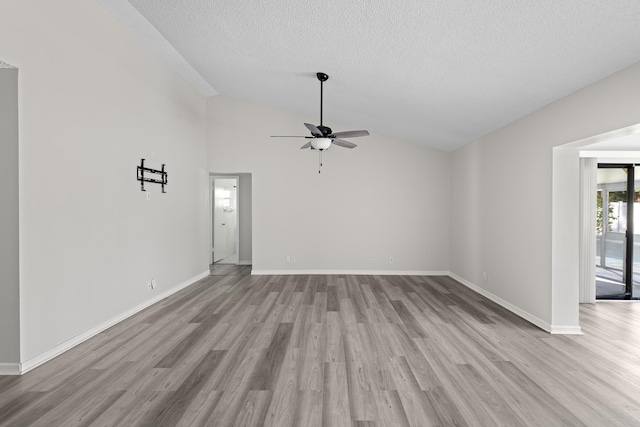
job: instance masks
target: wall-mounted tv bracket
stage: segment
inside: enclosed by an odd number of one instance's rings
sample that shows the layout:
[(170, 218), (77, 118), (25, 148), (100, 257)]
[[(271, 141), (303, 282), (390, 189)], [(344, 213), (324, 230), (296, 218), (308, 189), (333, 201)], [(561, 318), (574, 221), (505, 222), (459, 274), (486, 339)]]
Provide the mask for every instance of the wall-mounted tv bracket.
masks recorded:
[[(162, 188), (162, 193), (166, 193), (165, 189), (165, 185), (167, 185), (167, 178), (168, 176), (165, 170), (165, 164), (162, 164), (161, 170), (153, 169), (145, 167), (144, 164), (145, 159), (141, 159), (140, 166), (137, 167), (137, 180), (141, 182), (141, 191), (145, 191), (144, 184), (146, 182), (156, 183), (161, 184)], [(157, 174), (160, 175), (160, 179), (146, 177), (145, 173)]]

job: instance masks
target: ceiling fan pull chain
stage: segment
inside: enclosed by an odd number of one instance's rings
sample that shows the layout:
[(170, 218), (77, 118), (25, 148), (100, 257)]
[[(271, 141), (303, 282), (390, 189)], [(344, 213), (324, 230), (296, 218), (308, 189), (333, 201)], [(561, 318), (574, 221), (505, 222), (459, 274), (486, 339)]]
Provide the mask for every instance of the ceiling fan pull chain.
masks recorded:
[(319, 174), (321, 173), (322, 161), (322, 150), (319, 150)]

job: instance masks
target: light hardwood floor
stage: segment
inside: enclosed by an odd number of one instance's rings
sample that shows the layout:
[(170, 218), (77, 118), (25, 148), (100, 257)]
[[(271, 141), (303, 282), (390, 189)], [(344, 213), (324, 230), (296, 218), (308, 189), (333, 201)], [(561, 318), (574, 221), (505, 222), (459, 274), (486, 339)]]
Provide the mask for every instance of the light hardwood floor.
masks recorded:
[(584, 336), (553, 336), (542, 331), (447, 277), (353, 276), (252, 276), (237, 274), (205, 278), (21, 377), (0, 377), (0, 426), (74, 426), (78, 425), (161, 426), (418, 426), (441, 425), (499, 426), (640, 426), (640, 305), (633, 303), (602, 303), (580, 307)]

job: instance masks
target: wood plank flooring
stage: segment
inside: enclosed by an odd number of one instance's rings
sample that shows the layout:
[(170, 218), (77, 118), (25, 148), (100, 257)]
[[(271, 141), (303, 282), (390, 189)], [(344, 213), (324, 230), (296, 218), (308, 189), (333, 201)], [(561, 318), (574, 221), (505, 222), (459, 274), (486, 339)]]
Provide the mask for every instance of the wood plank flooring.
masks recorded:
[(640, 426), (640, 305), (635, 303), (601, 303), (580, 307), (584, 336), (551, 336), (447, 277), (389, 276), (251, 276), (237, 273), (229, 275), (212, 275), (113, 327), (25, 375), (0, 377), (0, 426), (441, 426)]
[(250, 265), (223, 264), (218, 263), (210, 264), (210, 274), (215, 276), (218, 275), (250, 275), (252, 266)]

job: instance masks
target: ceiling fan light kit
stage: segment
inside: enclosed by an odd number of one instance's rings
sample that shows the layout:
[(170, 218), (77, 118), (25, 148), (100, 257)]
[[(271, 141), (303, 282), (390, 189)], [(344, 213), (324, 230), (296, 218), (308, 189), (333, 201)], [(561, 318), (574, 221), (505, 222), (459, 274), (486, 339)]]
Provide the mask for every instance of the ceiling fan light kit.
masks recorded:
[[(315, 74), (320, 82), (320, 125), (317, 126), (309, 123), (304, 123), (305, 127), (310, 131), (311, 135), (301, 138), (312, 139), (301, 147), (301, 149), (311, 148), (313, 150), (318, 150), (320, 157), (320, 167), (322, 166), (321, 155), (322, 151), (329, 149), (332, 144), (345, 148), (351, 149), (356, 147), (357, 145), (341, 138), (347, 138), (365, 136), (369, 135), (368, 131), (364, 130), (346, 131), (333, 133), (332, 129), (323, 125), (323, 84), (330, 77), (325, 73), (319, 72)], [(302, 136), (271, 136), (274, 137), (300, 137)]]
[(313, 138), (311, 142), (311, 149), (322, 150), (320, 151), (325, 150), (329, 148), (331, 144), (331, 139), (329, 138)]

